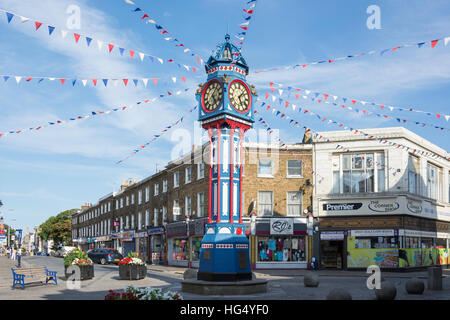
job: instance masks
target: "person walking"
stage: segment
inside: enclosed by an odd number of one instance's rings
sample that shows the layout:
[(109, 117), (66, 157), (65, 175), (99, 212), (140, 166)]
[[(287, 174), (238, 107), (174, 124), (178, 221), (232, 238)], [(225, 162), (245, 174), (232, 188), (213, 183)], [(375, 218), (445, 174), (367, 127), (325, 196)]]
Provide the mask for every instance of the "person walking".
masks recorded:
[(12, 258), (10, 259), (15, 260), (16, 260), (16, 252), (17, 254), (15, 247), (13, 247), (12, 252)]

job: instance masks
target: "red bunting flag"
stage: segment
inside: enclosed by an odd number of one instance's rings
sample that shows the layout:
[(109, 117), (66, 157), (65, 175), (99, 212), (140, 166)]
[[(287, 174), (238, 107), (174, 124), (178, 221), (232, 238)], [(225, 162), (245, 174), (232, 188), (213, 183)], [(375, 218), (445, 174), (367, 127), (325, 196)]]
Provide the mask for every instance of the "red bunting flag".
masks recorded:
[(166, 61), (170, 62), (173, 62), (175, 60), (172, 59), (170, 59)]
[(245, 30), (248, 30), (248, 27), (246, 27), (241, 26), (239, 27)]
[(270, 90), (271, 88), (272, 94), (275, 90), (275, 88), (271, 87)]
[(62, 79), (64, 78), (60, 79), (62, 86), (66, 80), (67, 79)]
[(185, 77), (181, 77), (182, 81), (185, 83), (186, 82), (186, 78)]
[(352, 100), (352, 103), (355, 105), (356, 104), (356, 100)]
[(249, 10), (243, 9), (243, 11), (249, 14), (252, 14), (253, 12), (253, 10)]
[(79, 34), (75, 33), (74, 32), (74, 36), (76, 43), (78, 43), (80, 36)]
[(94, 84), (95, 87), (97, 83), (97, 79), (92, 79), (92, 80)]
[(136, 53), (132, 50), (128, 51), (130, 52), (130, 56), (133, 60), (134, 53)]
[(152, 79), (155, 85), (157, 85), (157, 84), (158, 79), (157, 78), (153, 78), (155, 79)]
[(172, 95), (172, 93), (170, 92), (168, 92), (168, 95)]
[(109, 49), (109, 53), (110, 52), (113, 50), (114, 46), (113, 44), (108, 44)]
[(434, 40), (430, 42), (432, 43), (431, 44), (432, 48), (434, 48), (438, 42), (440, 40)]
[(380, 105), (381, 109), (384, 109), (384, 105)]
[(27, 76), (26, 81), (30, 81), (32, 78), (33, 77), (28, 77)]
[(332, 63), (334, 60), (335, 59), (331, 59), (330, 58), (329, 63)]
[(286, 100), (285, 107), (286, 109), (289, 105), (289, 102), (287, 101)]
[(37, 31), (38, 30), (42, 24), (41, 22), (35, 21), (35, 26)]
[(125, 85), (126, 86), (127, 86), (128, 80), (129, 79), (123, 79), (123, 81)]
[(323, 94), (325, 99), (326, 101), (329, 95), (327, 94)]
[(269, 97), (269, 93), (267, 92), (266, 91), (265, 98), (267, 99)]
[(142, 20), (147, 17), (149, 18), (150, 17), (146, 14), (144, 14), (144, 16), (140, 19)]
[(300, 98), (299, 97), (299, 94), (295, 94), (296, 99)]

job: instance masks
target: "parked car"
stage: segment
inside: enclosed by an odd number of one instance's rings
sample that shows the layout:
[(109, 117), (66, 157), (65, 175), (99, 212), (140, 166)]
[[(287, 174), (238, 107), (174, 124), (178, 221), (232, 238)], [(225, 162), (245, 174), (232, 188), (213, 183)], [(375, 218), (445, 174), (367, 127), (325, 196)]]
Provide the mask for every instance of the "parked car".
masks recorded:
[(49, 254), (44, 252), (37, 252), (37, 255), (40, 256), (49, 256)]
[(111, 263), (118, 264), (123, 257), (117, 250), (109, 248), (97, 248), (99, 249), (94, 249), (90, 251), (87, 253), (89, 258), (95, 263), (99, 263), (103, 265), (108, 263), (109, 264)]

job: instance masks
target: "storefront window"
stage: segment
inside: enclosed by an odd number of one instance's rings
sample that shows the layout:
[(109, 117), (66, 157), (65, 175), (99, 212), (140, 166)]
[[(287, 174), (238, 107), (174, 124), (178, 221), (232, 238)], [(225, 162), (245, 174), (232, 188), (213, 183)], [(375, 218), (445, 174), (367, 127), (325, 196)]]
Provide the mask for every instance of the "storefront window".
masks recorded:
[(363, 237), (355, 239), (355, 249), (369, 249), (390, 248), (397, 248), (398, 246), (398, 242), (396, 237), (384, 237), (380, 236), (378, 237)]
[(301, 262), (306, 261), (305, 236), (290, 236), (288, 237), (258, 237), (258, 262)]
[(436, 241), (436, 248), (446, 249), (447, 247), (447, 239), (437, 238)]
[(201, 243), (202, 237), (193, 237), (191, 241), (191, 249), (192, 247), (191, 256), (191, 261), (199, 261), (200, 259), (200, 255)]
[(188, 260), (189, 258), (188, 242), (186, 238), (181, 238), (179, 239), (174, 239), (172, 245), (172, 259), (175, 260)]
[(419, 238), (415, 237), (406, 237), (405, 240), (405, 247), (408, 248), (419, 248)]
[(431, 238), (421, 238), (421, 247), (422, 249), (433, 248), (433, 239)]

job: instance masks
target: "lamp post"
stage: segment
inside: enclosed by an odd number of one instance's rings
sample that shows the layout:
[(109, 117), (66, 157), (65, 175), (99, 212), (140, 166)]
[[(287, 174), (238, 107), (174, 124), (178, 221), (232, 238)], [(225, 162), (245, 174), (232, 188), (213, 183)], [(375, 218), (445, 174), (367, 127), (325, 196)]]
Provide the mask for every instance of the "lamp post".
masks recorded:
[(189, 247), (189, 251), (188, 268), (191, 268), (191, 253), (190, 236), (189, 226), (190, 220), (190, 216), (188, 215), (186, 216), (187, 232), (187, 246)]

